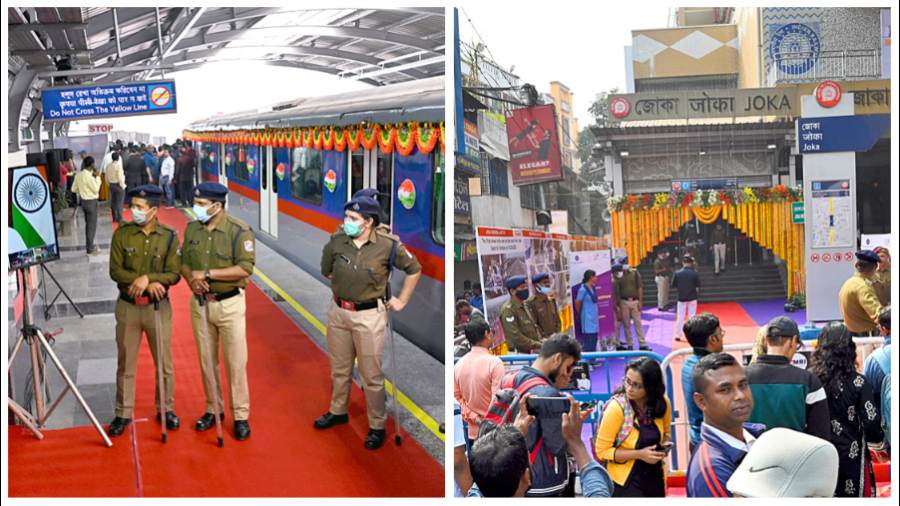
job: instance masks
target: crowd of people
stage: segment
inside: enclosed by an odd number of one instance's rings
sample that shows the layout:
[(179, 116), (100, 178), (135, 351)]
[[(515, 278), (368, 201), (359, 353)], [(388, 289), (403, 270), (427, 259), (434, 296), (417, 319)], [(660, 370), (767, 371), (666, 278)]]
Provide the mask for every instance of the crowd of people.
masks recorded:
[[(87, 253), (93, 255), (102, 254), (95, 242), (98, 203), (108, 199), (113, 222), (119, 224), (124, 223), (122, 214), (127, 192), (143, 185), (149, 184), (159, 187), (163, 192), (165, 205), (172, 208), (178, 199), (183, 206), (192, 206), (192, 189), (196, 179), (196, 155), (191, 142), (179, 139), (172, 144), (159, 146), (130, 143), (126, 144), (119, 140), (110, 144), (107, 152), (99, 162), (81, 150), (78, 160), (74, 160), (71, 150), (63, 150), (59, 166), (59, 179), (53, 182), (65, 205), (55, 206), (55, 211), (68, 206), (81, 207), (84, 216)], [(48, 163), (56, 163), (56, 154), (52, 151), (47, 151)]]
[[(841, 292), (842, 320), (822, 327), (813, 346), (805, 345), (796, 321), (780, 315), (762, 326), (748, 366), (725, 351), (726, 333), (717, 316), (707, 312), (688, 316), (679, 330), (693, 350), (682, 365), (681, 382), (689, 426), (689, 463), (685, 482), (688, 497), (773, 496), (876, 497), (873, 461), (890, 457), (890, 320), (889, 253), (885, 250), (857, 252), (856, 273)], [(511, 350), (538, 353), (535, 362), (508, 374), (500, 358), (490, 353), (495, 344), (493, 329), (468, 299), (457, 302), (457, 323), (471, 349), (454, 366), (455, 417), (457, 425), (454, 468), (459, 496), (576, 496), (575, 474), (579, 476), (582, 496), (666, 497), (666, 460), (673, 446), (672, 423), (673, 411), (659, 363), (645, 356), (627, 363), (623, 380), (601, 408), (593, 439), (593, 455), (582, 455), (581, 431), (569, 433), (594, 409), (573, 400), (564, 390), (582, 353), (581, 343), (558, 330), (545, 337), (531, 301), (542, 295), (543, 277), (536, 275), (531, 281), (537, 292), (530, 295), (525, 277), (511, 277), (505, 282), (511, 300), (501, 324), (509, 342), (508, 328), (515, 325)], [(854, 338), (882, 336), (885, 342), (860, 363)], [(565, 413), (529, 405), (531, 397), (570, 399)], [(809, 367), (796, 367), (791, 361), (800, 353), (809, 357)], [(533, 341), (514, 334), (531, 326)], [(575, 300), (583, 306), (593, 301), (587, 294)], [(592, 274), (589, 270), (582, 283), (589, 291)], [(753, 470), (754, 465), (769, 468), (763, 476)], [(631, 293), (622, 289), (618, 295), (625, 301)], [(615, 272), (626, 271), (621, 261)]]

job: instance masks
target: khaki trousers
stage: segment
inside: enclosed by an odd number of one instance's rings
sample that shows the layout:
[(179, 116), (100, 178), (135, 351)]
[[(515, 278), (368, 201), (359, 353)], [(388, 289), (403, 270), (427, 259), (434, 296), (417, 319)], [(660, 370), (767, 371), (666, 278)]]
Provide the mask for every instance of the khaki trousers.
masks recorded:
[(726, 257), (727, 249), (725, 243), (717, 243), (713, 245), (714, 259), (715, 268), (714, 266), (715, 273), (719, 273), (720, 269), (724, 270), (725, 266)]
[(671, 282), (669, 276), (663, 276), (657, 275), (655, 278), (657, 289), (657, 309), (664, 309), (668, 304), (670, 286)]
[(638, 300), (631, 301), (625, 300), (620, 301), (620, 317), (624, 327), (625, 335), (625, 342), (627, 346), (631, 346), (633, 342), (631, 335), (631, 323), (634, 322), (634, 330), (638, 338), (639, 345), (643, 347), (646, 343), (642, 326), (640, 309)]
[[(115, 308), (117, 355), (116, 390), (115, 416), (125, 418), (133, 418), (135, 394), (135, 376), (142, 335), (146, 333), (150, 350), (156, 368), (159, 358), (157, 354), (157, 332), (153, 305), (139, 306), (119, 299)], [(162, 328), (163, 368), (165, 387), (165, 410), (174, 411), (174, 371), (171, 350), (171, 307), (168, 299), (160, 302), (160, 312)], [(155, 402), (158, 410), (160, 400), (156, 370), (154, 367), (153, 376), (156, 387)]]
[[(226, 377), (229, 384), (229, 400), (233, 420), (247, 420), (249, 416), (249, 389), (247, 377), (246, 308), (245, 295), (243, 290), (241, 294), (222, 301), (209, 301), (206, 305), (208, 313), (208, 343), (200, 331), (202, 323), (199, 305), (195, 296), (191, 298), (191, 314), (195, 340), (201, 367), (203, 386), (206, 398), (206, 413), (224, 413), (225, 407), (219, 370), (219, 352), (220, 346), (224, 357)], [(218, 395), (219, 406), (216, 405), (208, 386), (210, 383), (214, 384)], [(212, 350), (212, 371), (207, 368), (206, 354)]]
[(329, 412), (340, 415), (347, 413), (352, 382), (352, 373), (355, 357), (366, 399), (369, 426), (373, 429), (383, 429), (386, 421), (386, 398), (382, 365), (382, 358), (386, 337), (385, 333), (387, 314), (383, 309), (377, 308), (360, 311), (349, 311), (332, 304), (328, 317), (327, 337), (328, 351), (332, 373), (332, 397)]

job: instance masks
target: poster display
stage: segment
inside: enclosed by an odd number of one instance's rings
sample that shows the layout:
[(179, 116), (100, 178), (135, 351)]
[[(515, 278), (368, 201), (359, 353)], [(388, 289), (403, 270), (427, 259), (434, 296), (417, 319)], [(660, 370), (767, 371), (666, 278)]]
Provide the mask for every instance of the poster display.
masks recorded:
[(52, 196), (45, 175), (35, 167), (24, 167), (9, 170), (9, 183), (8, 206), (9, 210), (7, 236), (9, 270), (21, 269), (60, 258), (55, 221), (52, 210)]
[(506, 123), (509, 151), (509, 167), (514, 185), (524, 185), (552, 181), (558, 181), (563, 179), (559, 139), (557, 132), (554, 106), (550, 104), (514, 110)]
[(813, 181), (811, 194), (812, 206), (812, 219), (807, 221), (807, 225), (812, 227), (812, 239), (811, 248), (815, 249), (839, 247), (855, 247), (855, 234), (853, 220), (855, 209), (850, 193), (850, 180), (838, 180)]
[[(614, 306), (612, 291), (611, 260), (611, 250), (607, 249), (597, 250), (574, 251), (569, 253), (569, 272), (572, 280), (570, 294), (574, 302), (583, 280), (584, 272), (590, 269), (595, 271), (597, 276), (595, 286), (599, 323), (598, 342), (603, 342), (603, 338), (613, 335), (615, 331)], [(579, 321), (574, 326), (576, 337), (582, 340), (580, 320), (580, 315), (576, 313), (575, 318)]]

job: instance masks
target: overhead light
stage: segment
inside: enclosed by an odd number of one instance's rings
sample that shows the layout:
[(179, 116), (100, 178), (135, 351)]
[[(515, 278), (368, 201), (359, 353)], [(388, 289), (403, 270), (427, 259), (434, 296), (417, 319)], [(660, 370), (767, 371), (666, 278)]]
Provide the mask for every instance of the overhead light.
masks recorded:
[(772, 150), (776, 149), (778, 147), (774, 144), (768, 144), (767, 147), (767, 149)]
[(699, 150), (699, 155), (702, 156), (707, 154), (706, 151), (702, 150), (700, 152)]
[(629, 156), (629, 152), (627, 151), (621, 151), (620, 154), (621, 157), (625, 157)]

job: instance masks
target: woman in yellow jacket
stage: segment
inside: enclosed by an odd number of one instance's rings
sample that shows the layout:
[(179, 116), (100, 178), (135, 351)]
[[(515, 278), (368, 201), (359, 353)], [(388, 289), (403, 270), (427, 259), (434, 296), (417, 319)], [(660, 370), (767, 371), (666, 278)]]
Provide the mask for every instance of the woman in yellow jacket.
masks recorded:
[(661, 368), (657, 362), (647, 357), (641, 357), (628, 364), (622, 386), (618, 388), (604, 408), (595, 443), (595, 452), (598, 459), (605, 462), (608, 471), (615, 484), (614, 497), (665, 497), (665, 477), (664, 460), (671, 445), (670, 439), (671, 407), (666, 397)]

